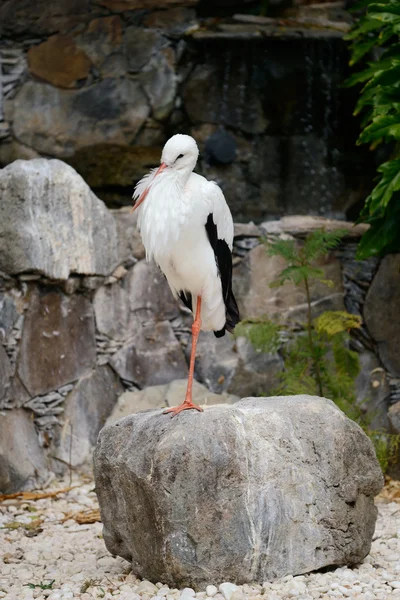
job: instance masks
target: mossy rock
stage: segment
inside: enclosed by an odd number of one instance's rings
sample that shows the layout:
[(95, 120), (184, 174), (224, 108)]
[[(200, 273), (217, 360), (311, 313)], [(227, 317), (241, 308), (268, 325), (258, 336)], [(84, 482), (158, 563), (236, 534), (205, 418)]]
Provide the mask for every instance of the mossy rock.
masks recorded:
[(98, 144), (80, 149), (74, 156), (67, 161), (85, 180), (91, 188), (102, 188), (111, 186), (126, 187), (132, 186), (139, 179), (151, 168), (159, 165), (162, 147), (149, 147), (139, 146), (131, 147), (112, 144)]

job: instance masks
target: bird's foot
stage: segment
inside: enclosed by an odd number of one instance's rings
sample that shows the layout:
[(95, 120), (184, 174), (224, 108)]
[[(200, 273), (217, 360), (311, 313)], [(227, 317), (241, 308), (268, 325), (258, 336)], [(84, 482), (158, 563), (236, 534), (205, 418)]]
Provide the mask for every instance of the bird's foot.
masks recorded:
[(181, 405), (167, 409), (162, 413), (164, 414), (171, 413), (173, 417), (185, 410), (194, 409), (200, 412), (203, 412), (203, 410), (200, 406), (196, 405), (190, 400), (185, 400)]

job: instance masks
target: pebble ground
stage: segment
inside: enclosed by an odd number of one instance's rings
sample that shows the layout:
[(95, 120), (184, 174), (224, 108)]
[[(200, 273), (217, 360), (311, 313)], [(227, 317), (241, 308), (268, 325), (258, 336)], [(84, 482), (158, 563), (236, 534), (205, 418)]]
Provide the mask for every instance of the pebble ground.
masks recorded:
[(120, 558), (112, 558), (106, 550), (102, 537), (102, 526), (100, 522), (92, 522), (98, 508), (93, 481), (83, 478), (72, 483), (77, 487), (55, 497), (31, 500), (17, 498), (3, 501), (0, 506), (0, 598), (12, 600), (64, 600), (78, 598), (82, 600), (104, 599), (133, 600), (187, 600), (212, 597), (216, 600), (277, 600), (295, 598), (302, 600), (341, 598), (356, 598), (360, 600), (400, 600), (400, 502), (377, 501), (379, 516), (370, 555), (356, 568), (340, 568), (327, 572), (295, 577), (289, 576), (273, 583), (265, 582), (261, 585), (236, 586), (228, 582), (215, 587), (211, 581), (206, 589), (196, 593), (191, 589), (172, 589), (160, 582), (156, 584), (136, 579), (130, 572), (130, 564)]

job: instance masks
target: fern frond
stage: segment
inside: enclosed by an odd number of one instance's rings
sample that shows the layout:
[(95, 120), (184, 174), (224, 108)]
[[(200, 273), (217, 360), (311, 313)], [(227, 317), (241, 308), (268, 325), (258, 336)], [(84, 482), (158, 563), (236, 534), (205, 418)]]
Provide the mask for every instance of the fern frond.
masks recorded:
[(310, 233), (306, 236), (304, 246), (302, 250), (304, 256), (308, 262), (315, 260), (337, 247), (343, 237), (348, 232), (345, 229), (332, 231), (326, 231), (321, 229)]
[(274, 256), (278, 255), (282, 257), (287, 260), (291, 264), (299, 264), (299, 251), (294, 240), (290, 239), (286, 240), (280, 238), (273, 242), (265, 242), (267, 252), (270, 256)]
[(353, 329), (360, 328), (362, 324), (362, 318), (358, 315), (352, 314), (345, 311), (326, 311), (312, 321), (318, 334), (326, 334), (329, 338), (339, 333)]

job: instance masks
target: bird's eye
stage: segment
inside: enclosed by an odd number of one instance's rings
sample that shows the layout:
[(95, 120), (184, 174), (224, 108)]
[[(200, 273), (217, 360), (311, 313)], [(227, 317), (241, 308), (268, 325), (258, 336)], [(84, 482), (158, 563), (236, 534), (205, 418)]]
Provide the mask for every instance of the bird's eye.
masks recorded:
[(177, 160), (183, 157), (185, 155), (181, 154), (179, 155), (178, 155), (176, 160)]

